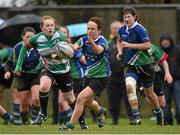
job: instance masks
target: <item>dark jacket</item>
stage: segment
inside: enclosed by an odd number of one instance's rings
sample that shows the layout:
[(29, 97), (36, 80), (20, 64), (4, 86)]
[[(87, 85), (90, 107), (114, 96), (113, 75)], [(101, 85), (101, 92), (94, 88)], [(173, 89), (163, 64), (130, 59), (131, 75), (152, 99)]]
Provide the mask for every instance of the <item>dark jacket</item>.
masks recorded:
[(169, 66), (169, 69), (174, 81), (176, 80), (180, 80), (180, 46), (176, 45), (174, 45), (173, 39), (170, 37), (172, 36), (167, 35), (161, 36), (160, 41), (161, 44), (161, 41), (165, 39), (170, 41), (171, 42), (171, 46), (168, 48), (163, 48), (161, 45), (161, 47), (168, 55), (167, 61)]
[(109, 45), (109, 58), (111, 73), (111, 77), (119, 77), (121, 78), (123, 74), (123, 62), (121, 61), (117, 61), (117, 60), (116, 56), (118, 52), (116, 42), (116, 38), (112, 38), (114, 39), (111, 39), (108, 45)]

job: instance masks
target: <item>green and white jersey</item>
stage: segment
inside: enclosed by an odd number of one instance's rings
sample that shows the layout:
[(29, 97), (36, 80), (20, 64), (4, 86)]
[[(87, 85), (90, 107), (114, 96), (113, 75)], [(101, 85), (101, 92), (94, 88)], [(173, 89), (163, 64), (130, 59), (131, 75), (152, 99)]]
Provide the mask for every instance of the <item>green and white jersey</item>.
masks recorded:
[(167, 59), (168, 55), (160, 48), (156, 45), (152, 44), (151, 45), (151, 46), (149, 50), (148, 51), (148, 52), (152, 58), (154, 62), (155, 61), (160, 61), (161, 62)]
[(162, 69), (160, 65), (159, 66), (159, 62), (162, 62), (167, 59), (168, 55), (160, 48), (156, 45), (152, 44), (151, 45), (151, 46), (149, 50), (148, 51), (148, 52), (151, 57), (152, 58), (154, 67), (156, 72), (162, 71)]
[[(20, 56), (22, 55), (23, 51), (27, 51), (28, 50), (24, 48), (26, 48), (33, 47), (38, 49), (44, 49), (53, 47), (57, 42), (66, 42), (66, 39), (64, 35), (58, 32), (56, 32), (50, 37), (45, 35), (45, 34), (41, 32), (32, 36), (28, 43), (25, 43), (25, 46), (21, 49)], [(50, 72), (58, 74), (61, 74), (69, 72), (70, 68), (69, 64), (69, 60), (65, 59), (58, 59), (58, 57), (56, 58), (51, 58), (51, 56), (49, 55), (42, 57), (42, 61), (45, 66)]]

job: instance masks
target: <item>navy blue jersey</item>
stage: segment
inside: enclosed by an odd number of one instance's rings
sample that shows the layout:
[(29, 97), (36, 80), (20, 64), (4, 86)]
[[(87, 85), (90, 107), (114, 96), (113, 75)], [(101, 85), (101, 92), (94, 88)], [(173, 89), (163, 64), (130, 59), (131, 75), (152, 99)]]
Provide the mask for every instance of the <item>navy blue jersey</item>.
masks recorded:
[[(40, 57), (40, 56), (37, 49), (36, 48), (32, 48), (28, 50), (25, 57), (22, 67), (22, 70), (27, 71), (29, 71), (37, 67), (39, 63)], [(22, 46), (22, 42), (18, 43), (14, 48), (15, 54), (14, 53), (15, 57), (13, 58), (16, 60), (12, 60), (16, 62), (20, 52)]]
[[(129, 28), (126, 26), (121, 27), (119, 30), (118, 35), (120, 39), (121, 40), (125, 41), (125, 42), (137, 44), (148, 42), (149, 42), (149, 37), (147, 32), (145, 28), (140, 24), (136, 22), (130, 27), (132, 28)], [(150, 56), (147, 51), (148, 50), (133, 49), (129, 48), (125, 48), (124, 53), (125, 51), (125, 63), (132, 65), (143, 65), (150, 64), (152, 62)]]

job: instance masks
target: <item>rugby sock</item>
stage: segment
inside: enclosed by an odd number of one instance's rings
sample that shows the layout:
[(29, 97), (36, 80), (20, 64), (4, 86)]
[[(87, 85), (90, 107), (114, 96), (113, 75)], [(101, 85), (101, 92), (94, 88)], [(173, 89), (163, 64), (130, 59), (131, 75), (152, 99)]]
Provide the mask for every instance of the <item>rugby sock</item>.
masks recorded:
[(64, 111), (64, 115), (66, 122), (70, 121), (72, 114), (72, 109), (70, 107), (68, 110)]
[(41, 113), (47, 115), (47, 111), (48, 99), (48, 93), (46, 93), (40, 92), (40, 99), (41, 109)]
[(14, 125), (20, 125), (21, 124), (21, 120), (20, 109), (20, 104), (13, 103), (13, 113)]
[(72, 114), (72, 110), (70, 107), (68, 110), (61, 112), (59, 112), (59, 121), (60, 125), (61, 123), (65, 123), (69, 121), (70, 121)]
[(21, 117), (23, 124), (29, 124), (28, 118), (29, 120), (28, 112), (21, 112)]
[(58, 120), (59, 124), (64, 124), (65, 120), (65, 117), (64, 112), (59, 112), (58, 115)]
[(79, 118), (79, 123), (80, 123), (85, 121), (84, 115), (84, 111), (83, 113)]
[(154, 113), (157, 115), (162, 113), (161, 108), (156, 108), (155, 110), (154, 108)]
[(64, 112), (59, 112), (58, 115), (58, 120), (59, 124), (63, 124), (65, 120)]
[(103, 109), (100, 105), (100, 109), (99, 112), (96, 112), (96, 116), (98, 117), (103, 113)]
[(132, 112), (133, 118), (137, 118), (140, 117), (140, 112), (138, 108), (134, 108), (133, 110), (132, 108)]
[(35, 119), (36, 119), (40, 109), (40, 107), (36, 107), (32, 105), (31, 108), (31, 118), (33, 122)]
[(156, 124), (159, 125), (163, 125), (164, 123), (163, 114), (161, 108), (157, 108), (153, 110), (155, 111), (154, 112), (156, 115)]
[(8, 122), (12, 121), (11, 120), (11, 117), (9, 113), (7, 112), (2, 115), (2, 119), (3, 119)]
[(156, 116), (161, 118), (162, 116), (162, 112), (161, 108), (158, 108), (154, 109), (154, 112)]

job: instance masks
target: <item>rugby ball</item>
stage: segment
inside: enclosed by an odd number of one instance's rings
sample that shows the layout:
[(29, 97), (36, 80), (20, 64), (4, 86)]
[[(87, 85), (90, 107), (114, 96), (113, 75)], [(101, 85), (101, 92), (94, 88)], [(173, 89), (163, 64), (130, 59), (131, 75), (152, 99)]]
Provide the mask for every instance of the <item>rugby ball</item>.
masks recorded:
[(73, 57), (74, 55), (74, 51), (70, 45), (66, 42), (59, 42), (55, 44), (57, 45), (53, 46), (56, 48), (56, 53), (55, 53), (59, 58), (64, 59), (69, 59)]

